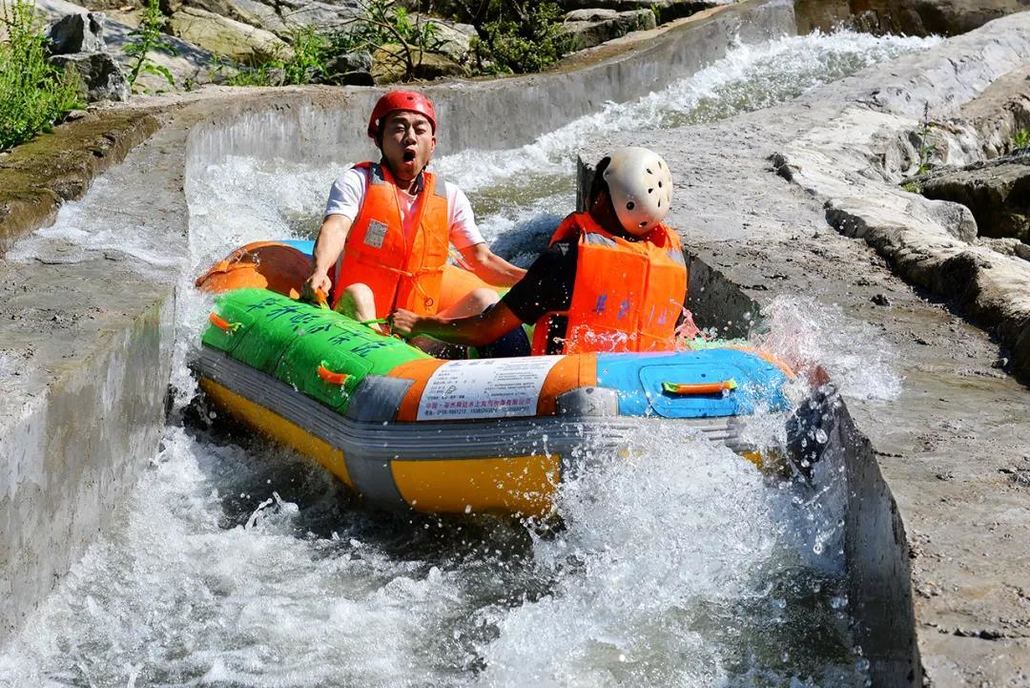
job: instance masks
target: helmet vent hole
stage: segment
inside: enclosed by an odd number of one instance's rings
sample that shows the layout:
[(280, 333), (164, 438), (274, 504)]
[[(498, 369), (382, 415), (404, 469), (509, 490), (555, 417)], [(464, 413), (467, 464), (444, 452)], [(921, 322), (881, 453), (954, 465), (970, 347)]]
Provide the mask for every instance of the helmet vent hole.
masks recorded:
[(626, 206), (627, 210), (633, 210), (635, 207), (635, 203), (631, 201), (627, 202)]
[(649, 174), (654, 174), (653, 172), (650, 168), (646, 168), (646, 172)]
[(653, 187), (651, 188), (649, 188), (648, 191), (649, 194), (652, 194), (654, 190)]
[(659, 200), (657, 206), (658, 204), (658, 208), (661, 208), (661, 200)]
[(659, 179), (658, 186), (659, 188), (663, 188), (663, 182), (660, 180)]

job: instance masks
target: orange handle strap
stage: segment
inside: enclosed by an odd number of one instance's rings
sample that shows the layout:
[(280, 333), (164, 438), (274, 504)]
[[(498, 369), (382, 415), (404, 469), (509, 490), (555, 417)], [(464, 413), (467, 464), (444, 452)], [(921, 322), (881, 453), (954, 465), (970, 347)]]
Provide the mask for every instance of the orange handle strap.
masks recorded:
[(321, 289), (316, 289), (310, 297), (307, 295), (301, 294), (297, 296), (293, 296), (294, 290), (291, 290), (291, 298), (307, 303), (310, 303), (320, 308), (326, 309), (330, 308), (326, 292)]
[(230, 334), (235, 332), (241, 325), (238, 323), (231, 323), (220, 316), (215, 312), (211, 312), (209, 315), (209, 322), (216, 327)]
[(737, 388), (737, 384), (733, 378), (719, 382), (709, 383), (697, 383), (693, 384), (665, 382), (662, 385), (663, 392), (673, 395), (685, 396), (721, 394), (731, 392)]
[(343, 386), (350, 376), (345, 373), (334, 372), (328, 369), (325, 362), (322, 362), (317, 369), (318, 376), (324, 381), (329, 384), (338, 385)]

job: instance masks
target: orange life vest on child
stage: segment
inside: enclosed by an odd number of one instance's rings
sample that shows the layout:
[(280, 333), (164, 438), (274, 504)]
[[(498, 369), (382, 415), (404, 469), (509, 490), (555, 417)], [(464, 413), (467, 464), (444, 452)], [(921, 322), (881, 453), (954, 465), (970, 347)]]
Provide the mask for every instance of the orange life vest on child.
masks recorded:
[(361, 208), (350, 229), (335, 274), (333, 308), (337, 305), (345, 287), (357, 283), (367, 284), (375, 295), (376, 317), (380, 319), (400, 307), (422, 315), (435, 315), (439, 306), (440, 286), (449, 246), (449, 216), (445, 184), (429, 172), (422, 172), (423, 188), (413, 207), (415, 228), (408, 244), (403, 228), (395, 181), (386, 167), (376, 163), (364, 162), (354, 166), (367, 174), (369, 182)]
[(536, 324), (533, 346), (534, 355), (547, 353), (550, 319), (557, 314), (568, 318), (562, 353), (673, 351), (675, 344), (675, 328), (686, 293), (687, 270), (677, 234), (660, 224), (639, 241), (633, 242), (607, 232), (586, 212), (571, 214), (560, 224), (549, 243), (578, 237), (578, 255), (570, 307), (566, 313), (546, 313)]

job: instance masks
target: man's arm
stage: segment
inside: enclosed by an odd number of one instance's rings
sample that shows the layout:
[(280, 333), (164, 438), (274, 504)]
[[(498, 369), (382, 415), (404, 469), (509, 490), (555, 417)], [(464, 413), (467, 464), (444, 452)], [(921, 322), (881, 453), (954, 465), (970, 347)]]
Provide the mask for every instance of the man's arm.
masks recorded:
[(406, 337), (421, 335), (428, 335), (446, 342), (465, 345), (479, 346), (493, 342), (523, 323), (505, 303), (501, 301), (479, 314), (461, 318), (447, 319), (434, 316), (419, 316), (412, 312), (404, 310), (398, 310), (393, 314), (391, 322), (392, 331)]
[(332, 285), (329, 273), (336, 263), (343, 251), (353, 220), (343, 215), (336, 214), (327, 216), (320, 229), (316, 242), (313, 257), (313, 267), (310, 275), (303, 285), (303, 291), (306, 296), (311, 297), (317, 289), (328, 293)]
[(508, 287), (512, 286), (526, 274), (526, 270), (515, 266), (493, 253), (484, 241), (459, 250), (463, 259), (474, 274), (493, 286)]

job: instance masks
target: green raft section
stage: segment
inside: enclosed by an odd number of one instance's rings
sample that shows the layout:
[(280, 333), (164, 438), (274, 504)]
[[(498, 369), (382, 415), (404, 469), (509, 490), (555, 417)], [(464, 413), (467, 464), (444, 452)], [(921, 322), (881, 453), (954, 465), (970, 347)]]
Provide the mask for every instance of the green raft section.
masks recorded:
[[(431, 358), (427, 354), (398, 339), (383, 336), (347, 317), (328, 309), (316, 307), (264, 289), (238, 289), (219, 296), (214, 316), (222, 318), (218, 325), (212, 323), (203, 334), (202, 344), (224, 352), (232, 358), (279, 380), (340, 413), (346, 412), (351, 394), (367, 375), (385, 375), (399, 365), (413, 360)], [(345, 379), (325, 380), (343, 374)]]

